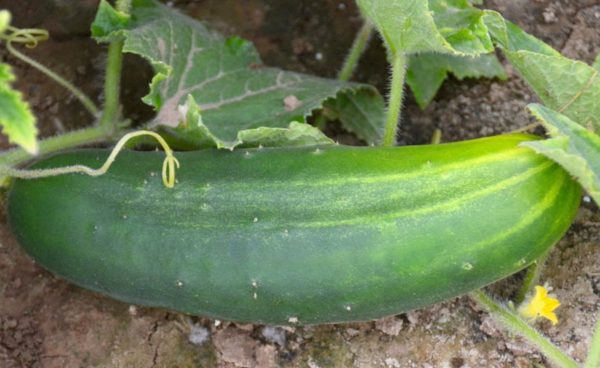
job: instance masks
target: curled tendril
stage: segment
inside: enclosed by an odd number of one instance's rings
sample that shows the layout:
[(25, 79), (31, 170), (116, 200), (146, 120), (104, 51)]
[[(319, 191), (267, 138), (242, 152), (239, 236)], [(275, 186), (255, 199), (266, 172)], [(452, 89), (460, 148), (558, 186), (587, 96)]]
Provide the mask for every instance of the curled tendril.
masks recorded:
[(0, 39), (5, 40), (9, 46), (12, 42), (25, 44), (25, 46), (29, 48), (33, 48), (37, 46), (39, 42), (45, 41), (49, 38), (49, 34), (47, 30), (30, 28), (25, 29), (21, 29), (8, 25), (4, 33), (0, 34)]
[(173, 188), (176, 182), (175, 175), (175, 170), (180, 167), (179, 161), (175, 157), (175, 156), (171, 154), (167, 154), (163, 162), (162, 171), (162, 177), (164, 185), (169, 188)]
[(99, 116), (99, 109), (89, 97), (70, 82), (58, 74), (54, 72), (40, 63), (16, 50), (12, 43), (14, 42), (23, 44), (30, 49), (37, 46), (39, 42), (47, 40), (50, 37), (48, 31), (41, 29), (19, 29), (12, 26), (8, 25), (4, 31), (0, 32), (0, 40), (6, 41), (6, 48), (13, 56), (41, 72), (61, 85), (71, 92), (79, 100), (92, 116)]
[(175, 172), (180, 166), (178, 159), (176, 159), (172, 150), (162, 136), (152, 131), (141, 130), (125, 134), (117, 143), (104, 163), (100, 168), (95, 169), (82, 165), (75, 165), (58, 168), (26, 170), (22, 170), (5, 168), (0, 168), (2, 174), (24, 179), (33, 179), (72, 173), (81, 173), (93, 176), (99, 176), (105, 174), (115, 160), (118, 154), (129, 140), (136, 137), (145, 135), (155, 138), (163, 148), (166, 156), (163, 162), (162, 171), (162, 176), (163, 184), (168, 188), (174, 188), (176, 181)]

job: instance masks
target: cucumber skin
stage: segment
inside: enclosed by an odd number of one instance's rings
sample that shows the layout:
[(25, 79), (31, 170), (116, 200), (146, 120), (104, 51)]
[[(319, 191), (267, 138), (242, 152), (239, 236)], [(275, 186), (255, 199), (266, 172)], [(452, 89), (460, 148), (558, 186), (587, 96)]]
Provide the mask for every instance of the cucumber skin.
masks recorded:
[[(8, 197), (9, 224), (20, 243), (40, 265), (72, 282), (129, 303), (168, 308), (192, 314), (235, 321), (272, 324), (312, 324), (367, 320), (418, 308), (474, 290), (526, 267), (563, 236), (578, 210), (581, 188), (557, 165), (517, 144), (532, 136), (507, 135), (449, 144), (392, 148), (340, 147), (197, 151), (176, 154), (181, 164), (175, 189), (165, 189), (159, 175), (164, 153), (123, 151), (107, 174), (96, 178), (75, 174), (32, 180), (15, 180)], [(82, 150), (53, 156), (33, 165), (37, 168), (81, 164), (98, 167), (109, 153), (105, 150)]]

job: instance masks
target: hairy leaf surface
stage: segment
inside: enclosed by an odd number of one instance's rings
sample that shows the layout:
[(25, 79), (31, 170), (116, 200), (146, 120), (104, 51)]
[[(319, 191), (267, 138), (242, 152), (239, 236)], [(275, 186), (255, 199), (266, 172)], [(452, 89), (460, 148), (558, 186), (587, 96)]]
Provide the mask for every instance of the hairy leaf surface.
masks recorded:
[(527, 82), (546, 106), (565, 115), (573, 121), (585, 127), (590, 127), (600, 133), (600, 80), (598, 69), (579, 61), (568, 59), (540, 40), (526, 33), (518, 27), (506, 20), (497, 12), (487, 11), (484, 19), (495, 41), (503, 50), (510, 62)]
[[(262, 63), (254, 46), (249, 42), (237, 37), (226, 38), (210, 30), (200, 23), (153, 0), (134, 0), (130, 19), (123, 23), (123, 18), (118, 17), (115, 10), (104, 1), (93, 28), (94, 36), (100, 40), (107, 40), (117, 37), (125, 37), (124, 51), (142, 56), (152, 64), (156, 72), (144, 101), (156, 108), (158, 112), (152, 126), (162, 125), (173, 128), (183, 123), (189, 133), (195, 129), (208, 139), (203, 143), (231, 149), (239, 143), (240, 132), (264, 127), (275, 128), (287, 128), (292, 121), (305, 123), (307, 118), (316, 110), (322, 108), (324, 101), (331, 98), (352, 99), (364, 113), (363, 124), (356, 124), (341, 111), (339, 115), (344, 125), (367, 142), (376, 144), (381, 138), (384, 119), (383, 100), (373, 87), (361, 84), (342, 82), (266, 67)], [(185, 106), (188, 96), (192, 96), (202, 116), (202, 120), (184, 121), (180, 106)], [(343, 111), (345, 106), (337, 104)]]
[(359, 7), (364, 15), (373, 22), (385, 41), (390, 51), (394, 53), (398, 51), (409, 54), (425, 52), (434, 52), (459, 55), (469, 54), (474, 55), (493, 51), (493, 46), (485, 25), (482, 21), (483, 12), (475, 7), (467, 0), (358, 0)]

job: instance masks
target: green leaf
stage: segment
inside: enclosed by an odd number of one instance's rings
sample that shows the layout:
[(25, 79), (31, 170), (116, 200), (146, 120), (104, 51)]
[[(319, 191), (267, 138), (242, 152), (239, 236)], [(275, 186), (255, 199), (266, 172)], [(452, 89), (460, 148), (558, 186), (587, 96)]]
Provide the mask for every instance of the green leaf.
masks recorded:
[(563, 114), (585, 127), (592, 127), (596, 132), (600, 132), (600, 83), (599, 70), (582, 62), (566, 58), (546, 44), (523, 31), (515, 25), (503, 19), (499, 13), (487, 11), (484, 20), (495, 42), (500, 46), (510, 62), (526, 81), (546, 106)]
[(383, 124), (381, 124), (383, 117), (376, 119), (372, 117), (379, 116), (385, 109), (385, 105), (383, 99), (376, 98), (379, 95), (372, 91), (360, 90), (354, 92), (340, 93), (334, 98), (330, 98), (324, 102), (324, 111), (326, 116), (333, 120), (339, 120), (343, 123), (347, 130), (354, 132), (369, 144), (377, 144), (383, 135)]
[(476, 55), (493, 51), (493, 46), (485, 25), (482, 21), (483, 12), (472, 6), (470, 2), (466, 0), (356, 0), (363, 14), (375, 25), (385, 41), (389, 51), (394, 54), (398, 51), (409, 54), (425, 52), (434, 52), (459, 55)]
[(598, 71), (600, 71), (600, 52), (596, 57), (596, 58), (592, 66), (594, 68)]
[(263, 127), (240, 131), (238, 135), (241, 142), (240, 146), (245, 147), (266, 147), (299, 146), (322, 145), (335, 144), (332, 140), (326, 136), (318, 129), (308, 124), (296, 122), (291, 122), (287, 128), (277, 128)]
[(29, 106), (23, 99), (21, 93), (13, 89), (10, 84), (15, 78), (8, 64), (0, 63), (0, 124), (3, 128), (3, 133), (8, 136), (10, 142), (19, 145), (31, 154), (37, 154), (38, 150), (36, 121), (35, 117), (30, 110)]
[(504, 19), (500, 13), (494, 11), (486, 10), (483, 17), (484, 22), (487, 26), (492, 39), (504, 50), (510, 52), (515, 52), (520, 50), (524, 50), (540, 54), (551, 56), (560, 56), (560, 53), (548, 45), (533, 36), (528, 34), (514, 24)]
[[(185, 104), (190, 94), (202, 112), (202, 126), (188, 127), (185, 132), (195, 129), (201, 130), (197, 136), (208, 137), (211, 144), (229, 147), (238, 143), (240, 131), (264, 127), (275, 128), (287, 128), (292, 121), (303, 123), (330, 98), (352, 100), (364, 114), (362, 124), (355, 124), (355, 119), (344, 111), (340, 114), (343, 125), (369, 143), (376, 143), (381, 140), (384, 121), (383, 99), (372, 86), (325, 79), (263, 66), (253, 44), (238, 37), (225, 38), (196, 21), (153, 0), (134, 0), (130, 20), (125, 23), (104, 21), (97, 25), (103, 31), (96, 33), (97, 39), (104, 41), (116, 36), (124, 37), (124, 51), (142, 56), (152, 64), (156, 72), (144, 101), (157, 109), (158, 113), (151, 125), (175, 128), (181, 123), (179, 107)], [(105, 1), (98, 12), (97, 20), (113, 19), (115, 11)]]
[(466, 57), (443, 54), (426, 53), (412, 56), (407, 73), (407, 83), (410, 87), (417, 102), (421, 109), (425, 109), (435, 96), (444, 81), (448, 77), (448, 73), (452, 73), (455, 77), (461, 80), (465, 78), (478, 78), (482, 77), (491, 78), (507, 79), (507, 76), (501, 64), (494, 54), (485, 54), (474, 57)]
[(127, 14), (120, 12), (114, 8), (105, 0), (101, 0), (96, 17), (91, 26), (91, 31), (92, 37), (105, 41), (109, 41), (116, 32), (117, 31), (126, 29), (131, 19), (131, 17)]
[(547, 129), (553, 138), (541, 141), (525, 142), (521, 145), (528, 147), (558, 163), (577, 179), (586, 191), (590, 194), (597, 204), (600, 204), (600, 136), (584, 128), (564, 115), (538, 104), (530, 104), (529, 108), (533, 114)]
[(200, 108), (196, 103), (192, 95), (189, 95), (185, 104), (180, 106), (179, 110), (181, 123), (176, 127), (168, 127), (164, 126), (159, 129), (166, 136), (170, 144), (179, 148), (189, 150), (214, 146), (218, 148), (233, 149), (237, 147), (267, 147), (290, 146), (319, 145), (331, 144), (335, 143), (318, 129), (308, 124), (293, 121), (286, 127), (277, 128), (271, 127), (262, 127), (239, 130), (233, 140), (224, 140), (214, 134), (204, 123)]

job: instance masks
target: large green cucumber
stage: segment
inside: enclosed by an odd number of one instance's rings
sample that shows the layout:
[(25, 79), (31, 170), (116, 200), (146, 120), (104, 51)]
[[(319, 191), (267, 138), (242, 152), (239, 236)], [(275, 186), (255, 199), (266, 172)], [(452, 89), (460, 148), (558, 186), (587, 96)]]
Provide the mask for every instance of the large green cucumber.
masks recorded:
[[(75, 174), (32, 180), (16, 180), (9, 194), (9, 221), (19, 241), (31, 256), (49, 270), (77, 284), (130, 303), (163, 307), (216, 318), (259, 323), (286, 324), (310, 324), (372, 319), (428, 305), (483, 286), (524, 268), (560, 239), (572, 221), (580, 200), (580, 188), (558, 165), (517, 144), (531, 136), (508, 135), (457, 143), (395, 148), (340, 147), (197, 151), (177, 154), (181, 164), (175, 189), (164, 188), (160, 175), (163, 153), (124, 151), (106, 175), (96, 178)], [(98, 167), (109, 153), (103, 150), (84, 150), (53, 156), (34, 165), (41, 169), (78, 163)]]

